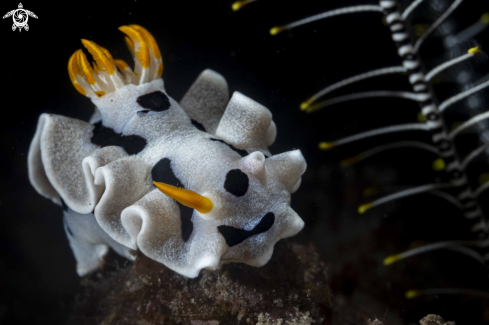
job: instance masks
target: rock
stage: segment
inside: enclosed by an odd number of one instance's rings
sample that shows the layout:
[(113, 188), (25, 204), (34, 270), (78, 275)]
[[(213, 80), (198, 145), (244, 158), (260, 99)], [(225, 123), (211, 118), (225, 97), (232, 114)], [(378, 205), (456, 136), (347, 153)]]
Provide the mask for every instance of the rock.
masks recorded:
[(380, 320), (377, 318), (376, 318), (372, 320), (368, 319), (367, 321), (367, 325), (384, 325), (384, 322)]
[(453, 322), (445, 322), (443, 318), (437, 315), (431, 314), (430, 314), (421, 319), (420, 321), (420, 325), (455, 325), (455, 323)]
[(139, 253), (134, 265), (110, 271), (104, 271), (83, 280), (83, 291), (80, 295), (69, 324), (176, 324), (203, 325), (247, 324), (268, 325), (291, 325), (330, 324), (332, 309), (325, 265), (320, 261), (319, 256), (314, 247), (285, 242), (277, 244), (273, 257), (268, 264), (260, 268), (234, 263), (224, 265), (220, 270), (212, 271), (204, 270), (196, 279), (190, 279), (180, 275)]

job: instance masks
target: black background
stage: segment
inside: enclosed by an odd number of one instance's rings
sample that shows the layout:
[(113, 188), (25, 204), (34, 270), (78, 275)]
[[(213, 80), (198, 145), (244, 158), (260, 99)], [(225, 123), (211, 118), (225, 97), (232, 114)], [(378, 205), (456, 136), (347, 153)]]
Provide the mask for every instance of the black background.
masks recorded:
[[(114, 57), (131, 61), (118, 26), (139, 23), (153, 34), (161, 49), (165, 65), (163, 76), (168, 93), (178, 101), (201, 71), (209, 67), (227, 78), (231, 92), (238, 90), (270, 109), (278, 128), (278, 138), (271, 150), (275, 153), (301, 148), (309, 166), (300, 189), (294, 196), (292, 204), (307, 224), (296, 240), (315, 243), (330, 266), (331, 283), (335, 299), (346, 301), (356, 312), (371, 317), (386, 315), (389, 322), (415, 321), (428, 313), (437, 313), (460, 324), (479, 324), (488, 319), (487, 300), (463, 296), (422, 297), (411, 301), (404, 300), (404, 291), (412, 288), (453, 287), (488, 290), (487, 270), (469, 258), (452, 253), (440, 252), (414, 258), (388, 268), (382, 266), (382, 259), (387, 255), (404, 250), (413, 242), (471, 238), (470, 226), (451, 205), (433, 196), (414, 197), (381, 207), (359, 217), (355, 208), (365, 200), (361, 191), (372, 186), (392, 190), (401, 186), (418, 185), (433, 182), (437, 176), (429, 169), (433, 156), (409, 149), (384, 154), (354, 168), (340, 169), (338, 161), (376, 143), (385, 143), (398, 138), (429, 139), (422, 135), (402, 135), (365, 142), (325, 153), (317, 149), (318, 142), (337, 138), (381, 126), (415, 121), (419, 110), (416, 104), (396, 99), (368, 100), (335, 106), (314, 114), (299, 111), (299, 103), (325, 86), (353, 74), (400, 63), (388, 30), (377, 12), (340, 17), (315, 23), (272, 37), (267, 31), (272, 27), (327, 10), (347, 5), (376, 3), (370, 0), (298, 1), (259, 0), (234, 14), (228, 1), (139, 1), (23, 2), (24, 8), (34, 12), (39, 18), (29, 18), (30, 31), (11, 32), (12, 18), (0, 21), (1, 51), (0, 184), (0, 323), (53, 324), (62, 323), (79, 289), (79, 279), (75, 272), (75, 262), (62, 229), (62, 210), (36, 193), (28, 181), (26, 159), (39, 114), (46, 112), (88, 120), (93, 110), (91, 102), (72, 88), (66, 67), (69, 56), (81, 46), (80, 38), (87, 38), (110, 50)], [(484, 1), (467, 0), (452, 17), (464, 28), (479, 18), (489, 7)], [(410, 89), (404, 78), (393, 76), (352, 86), (347, 92), (374, 89)], [(0, 6), (1, 15), (18, 7), (16, 1), (3, 1)], [(452, 84), (445, 92), (453, 95), (461, 89)], [(489, 36), (487, 31), (475, 39), (483, 44)], [(437, 18), (427, 16), (427, 23)]]

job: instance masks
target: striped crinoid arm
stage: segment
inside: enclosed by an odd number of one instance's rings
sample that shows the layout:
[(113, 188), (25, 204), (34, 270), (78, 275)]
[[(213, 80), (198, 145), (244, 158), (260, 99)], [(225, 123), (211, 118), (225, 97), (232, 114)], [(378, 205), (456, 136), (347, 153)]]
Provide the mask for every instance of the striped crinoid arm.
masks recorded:
[[(474, 231), (489, 231), (487, 222), (474, 192), (478, 186), (474, 187), (467, 174), (467, 163), (463, 164), (460, 157), (465, 157), (457, 151), (454, 140), (458, 134), (472, 125), (486, 118), (486, 114), (480, 114), (453, 130), (448, 126), (443, 114), (449, 107), (488, 87), (489, 82), (483, 82), (443, 101), (439, 100), (433, 90), (432, 82), (440, 75), (453, 68), (484, 55), (478, 46), (470, 48), (467, 52), (445, 61), (427, 72), (419, 53), (423, 45), (439, 28), (460, 5), (463, 0), (455, 0), (440, 15), (416, 40), (410, 29), (409, 20), (424, 0), (415, 0), (403, 10), (397, 0), (381, 0), (378, 5), (360, 5), (335, 9), (280, 26), (273, 27), (270, 31), (272, 35), (321, 20), (337, 16), (365, 12), (382, 13), (398, 52), (402, 65), (371, 70), (334, 83), (317, 92), (302, 103), (300, 109), (310, 113), (349, 101), (378, 97), (381, 98), (394, 97), (411, 100), (419, 105), (421, 111), (419, 117), (420, 123), (390, 126), (353, 135), (340, 139), (320, 143), (320, 149), (326, 150), (375, 136), (391, 134), (395, 132), (420, 130), (431, 132), (431, 142), (425, 144), (419, 143), (411, 147), (424, 149), (428, 146), (435, 149), (447, 175), (445, 181), (457, 200), (467, 218), (476, 219), (478, 223), (473, 226)], [(353, 84), (376, 78), (400, 73), (406, 76), (413, 91), (376, 90), (330, 97), (337, 91)], [(397, 144), (381, 145), (346, 161), (345, 166), (384, 151), (404, 147), (405, 141)], [(487, 18), (482, 18), (476, 25), (457, 35), (458, 41), (468, 36), (473, 36), (475, 30), (480, 31)], [(407, 196), (400, 193), (377, 200), (383, 203)], [(363, 206), (373, 207), (378, 206), (378, 202), (371, 202)], [(405, 193), (423, 193), (414, 189)], [(430, 188), (428, 184), (420, 187)], [(358, 209), (364, 212), (369, 209)], [(433, 183), (432, 191), (436, 188)]]
[[(467, 228), (469, 240), (454, 239), (435, 242), (385, 258), (384, 264), (389, 265), (409, 257), (444, 249), (464, 255), (486, 266), (489, 262), (488, 243), (486, 239), (489, 234), (489, 224), (487, 218), (489, 214), (488, 194), (489, 184), (489, 138), (487, 130), (489, 123), (489, 114), (484, 92), (489, 89), (489, 78), (473, 66), (487, 57), (472, 38), (489, 26), (489, 14), (484, 14), (476, 21), (457, 31), (458, 24), (451, 15), (458, 14), (463, 0), (432, 1), (424, 0), (401, 0), (378, 0), (377, 4), (363, 4), (341, 7), (273, 27), (268, 32), (275, 37), (293, 36), (292, 30), (322, 20), (340, 16), (370, 15), (375, 18), (382, 16), (389, 33), (385, 43), (395, 43), (393, 56), (399, 63), (391, 63), (351, 75), (342, 80), (328, 83), (326, 87), (317, 90), (300, 104), (300, 109), (306, 113), (327, 114), (329, 118), (347, 102), (360, 102), (359, 107), (364, 110), (377, 107), (365, 103), (368, 98), (396, 98), (419, 110), (418, 123), (399, 123), (382, 127), (318, 143), (321, 150), (330, 150), (374, 137), (384, 139), (384, 143), (341, 161), (341, 167), (348, 167), (387, 151), (403, 148), (413, 148), (433, 155), (432, 168), (437, 172), (437, 178), (394, 192), (361, 205), (357, 209), (358, 213), (365, 214), (374, 209), (380, 209), (391, 202), (416, 195), (433, 195), (451, 204), (456, 214), (464, 215), (457, 222), (471, 225)], [(383, 78), (402, 78), (407, 89), (371, 89), (359, 92), (351, 91), (352, 86), (362, 87), (369, 82)], [(406, 298), (414, 298), (420, 295), (441, 293), (454, 294), (467, 294), (488, 297), (487, 292), (481, 295), (479, 291), (461, 289), (413, 290)], [(418, 142), (411, 138), (401, 141), (389, 139), (392, 135), (403, 131), (407, 136), (421, 134), (429, 135)], [(369, 27), (355, 21), (351, 26), (366, 28)], [(372, 47), (379, 57), (385, 58), (387, 51), (381, 53)], [(328, 78), (335, 77), (330, 72)], [(377, 32), (374, 37), (381, 38)], [(424, 12), (429, 13), (425, 18)], [(425, 24), (425, 20), (432, 22)]]
[(157, 44), (153, 36), (144, 28), (138, 25), (129, 25), (118, 28), (126, 35), (126, 42), (134, 58), (134, 72), (125, 61), (118, 59), (114, 59), (108, 50), (98, 45), (93, 41), (82, 39), (82, 44), (92, 57), (94, 62), (89, 61), (86, 54), (81, 49), (76, 51), (69, 60), (68, 65), (68, 70), (70, 78), (76, 90), (87, 97), (94, 98), (101, 97), (108, 93), (118, 90), (129, 84), (142, 84), (150, 82), (161, 77), (163, 69), (163, 64), (161, 54)]
[[(461, 166), (455, 146), (448, 132), (448, 128), (442, 114), (443, 102), (440, 106), (429, 82), (436, 74), (458, 63), (471, 58), (480, 52), (479, 48), (470, 49), (466, 55), (440, 65), (425, 75), (423, 64), (419, 56), (419, 50), (423, 43), (462, 1), (456, 0), (452, 4), (417, 41), (413, 42), (408, 31), (406, 19), (421, 1), (415, 1), (402, 13), (397, 0), (383, 0), (379, 3), (382, 8), (389, 28), (392, 34), (392, 39), (396, 45), (398, 53), (407, 72), (408, 79), (415, 93), (426, 95), (426, 100), (419, 103), (421, 111), (432, 134), (432, 142), (438, 148), (440, 156), (446, 164), (445, 170), (449, 175), (451, 183), (455, 185), (457, 199), (461, 201), (465, 215), (471, 217), (480, 216), (480, 223), (486, 223), (479, 205), (475, 199), (465, 171)], [(480, 230), (482, 224), (473, 227)]]

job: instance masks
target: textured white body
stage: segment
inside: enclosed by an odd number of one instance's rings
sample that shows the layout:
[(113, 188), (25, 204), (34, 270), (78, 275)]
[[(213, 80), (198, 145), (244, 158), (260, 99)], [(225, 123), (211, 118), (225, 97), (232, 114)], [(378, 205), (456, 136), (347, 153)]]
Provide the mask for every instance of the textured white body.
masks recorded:
[[(295, 235), (303, 226), (303, 221), (290, 207), (290, 194), (297, 189), (306, 164), (299, 150), (271, 156), (267, 146), (274, 142), (276, 130), (270, 112), (265, 107), (236, 92), (229, 102), (226, 80), (215, 72), (205, 70), (181, 101), (181, 106), (169, 97), (171, 107), (164, 111), (139, 113), (144, 109), (135, 101), (142, 95), (157, 91), (165, 93), (162, 79), (141, 85), (128, 85), (93, 101), (98, 110), (91, 123), (100, 119), (104, 126), (122, 135), (138, 135), (148, 142), (142, 151), (130, 156), (121, 146), (101, 147), (91, 142), (94, 128), (92, 124), (61, 116), (42, 114), (29, 153), (29, 174), (31, 182), (39, 193), (60, 204), (62, 199), (68, 208), (65, 214), (65, 221), (71, 232), (68, 237), (77, 259), (79, 275), (87, 274), (100, 266), (100, 259), (106, 254), (108, 246), (130, 259), (130, 250), (139, 250), (147, 256), (188, 277), (196, 277), (202, 268), (214, 269), (225, 262), (241, 262), (260, 267), (270, 259), (274, 245), (279, 239)], [(152, 169), (163, 157), (170, 160), (173, 173), (186, 188), (210, 198), (215, 206), (210, 213), (202, 214), (195, 210), (192, 216), (193, 230), (187, 241), (183, 241), (179, 205), (152, 185)], [(217, 227), (224, 225), (251, 231), (269, 211), (275, 215), (273, 225), (266, 231), (252, 236), (230, 248)], [(223, 187), (228, 171), (238, 169), (248, 176), (249, 186), (245, 195), (237, 196), (228, 193)], [(244, 158), (218, 139), (249, 153)], [(192, 125), (191, 118), (203, 125), (207, 132), (200, 131)], [(91, 218), (81, 222), (76, 218)]]

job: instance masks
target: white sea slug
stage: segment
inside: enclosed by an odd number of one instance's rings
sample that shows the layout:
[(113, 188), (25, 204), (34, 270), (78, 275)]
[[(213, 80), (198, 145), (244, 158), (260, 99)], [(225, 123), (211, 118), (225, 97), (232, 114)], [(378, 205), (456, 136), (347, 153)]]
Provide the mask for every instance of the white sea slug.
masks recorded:
[(269, 110), (241, 93), (235, 92), (229, 101), (227, 82), (222, 76), (210, 70), (204, 70), (179, 103), (167, 95), (161, 75), (163, 67), (160, 51), (152, 35), (141, 26), (131, 25), (119, 28), (126, 36), (126, 41), (134, 56), (134, 73), (125, 62), (113, 59), (107, 50), (88, 40), (81, 41), (96, 61), (92, 67), (82, 50), (76, 51), (69, 61), (68, 68), (71, 80), (78, 91), (92, 100), (97, 108), (89, 123), (59, 115), (41, 114), (29, 153), (28, 162), (30, 182), (39, 193), (64, 207), (65, 229), (77, 262), (77, 272), (81, 276), (97, 269), (103, 264), (102, 258), (110, 248), (129, 259), (134, 259), (135, 249), (186, 277), (196, 277), (202, 268), (215, 269), (222, 263), (241, 262), (254, 266), (262, 266), (270, 259), (275, 243), (282, 238), (295, 235), (303, 228), (304, 222), (290, 207), (290, 196), (299, 186), (307, 165), (299, 149), (272, 156), (267, 148), (275, 140), (276, 128)]

